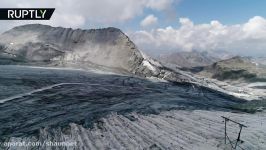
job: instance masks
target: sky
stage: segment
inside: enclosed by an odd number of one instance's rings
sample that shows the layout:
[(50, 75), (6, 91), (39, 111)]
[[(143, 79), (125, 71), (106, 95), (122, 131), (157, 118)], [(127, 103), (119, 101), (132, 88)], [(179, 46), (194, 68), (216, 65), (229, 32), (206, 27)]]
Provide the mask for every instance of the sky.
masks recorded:
[(53, 26), (57, 26), (87, 29), (108, 27), (110, 26), (120, 28), (130, 37), (140, 50), (152, 55), (158, 55), (181, 51), (227, 51), (234, 54), (250, 56), (262, 56), (266, 57), (266, 13), (265, 8), (266, 4), (266, 0), (96, 0), (5, 0), (0, 0), (0, 6), (3, 8), (39, 8), (44, 7), (56, 8), (55, 12), (50, 21), (0, 21), (0, 32), (3, 32), (15, 26), (32, 23), (38, 23), (47, 24)]

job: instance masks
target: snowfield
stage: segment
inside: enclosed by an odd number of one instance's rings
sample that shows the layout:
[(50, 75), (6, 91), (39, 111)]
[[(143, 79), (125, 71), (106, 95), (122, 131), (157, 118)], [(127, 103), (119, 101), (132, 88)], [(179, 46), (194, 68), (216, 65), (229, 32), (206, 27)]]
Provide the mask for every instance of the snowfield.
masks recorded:
[[(266, 112), (259, 112), (252, 114), (242, 113), (233, 109), (234, 106), (245, 104), (248, 102), (195, 84), (183, 84), (166, 82), (162, 82), (152, 79), (148, 80), (135, 77), (123, 76), (112, 74), (99, 74), (87, 71), (62, 69), (36, 68), (21, 66), (0, 66), (5, 72), (0, 72), (0, 87), (7, 92), (0, 92), (0, 139), (2, 143), (0, 149), (9, 150), (29, 150), (33, 149), (44, 150), (54, 150), (107, 149), (170, 149), (205, 150), (230, 149), (228, 145), (224, 145), (224, 125), (222, 116), (230, 117), (232, 119), (248, 126), (248, 128), (244, 128), (240, 138), (245, 142), (240, 145), (244, 150), (261, 150), (266, 149)], [(44, 145), (34, 146), (3, 146), (3, 142), (16, 143), (33, 142), (37, 143), (54, 142), (73, 142), (77, 144), (73, 146), (58, 146), (56, 147)], [(235, 140), (238, 133), (239, 127), (234, 124), (228, 124), (228, 133), (232, 141)]]
[[(135, 149), (160, 149), (183, 150), (215, 150), (230, 149), (229, 145), (224, 145), (224, 124), (221, 116), (225, 116), (248, 126), (248, 128), (244, 128), (241, 135), (241, 139), (245, 143), (240, 144), (241, 148), (246, 150), (262, 150), (266, 149), (266, 113), (250, 114), (245, 114), (216, 111), (202, 111), (198, 110), (192, 111), (180, 111), (174, 110), (160, 113), (159, 115), (142, 115), (135, 113), (125, 116), (114, 113), (105, 118), (100, 119), (97, 123), (95, 123), (92, 129), (86, 129), (79, 125), (72, 123), (69, 128), (63, 129), (42, 129), (38, 137), (17, 138), (13, 138), (9, 141), (15, 142), (30, 141), (42, 141), (44, 139), (48, 141), (71, 141), (77, 142), (77, 146), (63, 147), (57, 149), (63, 149), (65, 148), (70, 150), (79, 149), (87, 149), (91, 150), (106, 149), (126, 149), (130, 150)], [(227, 131), (232, 141), (236, 139), (239, 129), (238, 125), (232, 123), (228, 123)], [(52, 147), (46, 146), (40, 147), (40, 149), (52, 150)], [(27, 150), (31, 147), (20, 147), (20, 150)], [(19, 147), (11, 147), (11, 150), (15, 150)]]

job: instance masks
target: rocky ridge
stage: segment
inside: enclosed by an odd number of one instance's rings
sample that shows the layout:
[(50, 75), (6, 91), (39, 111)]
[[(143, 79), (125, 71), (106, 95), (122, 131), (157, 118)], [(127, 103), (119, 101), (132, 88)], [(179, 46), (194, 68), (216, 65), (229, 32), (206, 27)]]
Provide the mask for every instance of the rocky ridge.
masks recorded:
[(190, 80), (178, 73), (175, 73), (164, 67), (158, 62), (146, 56), (140, 52), (134, 43), (119, 29), (110, 27), (111, 28), (84, 30), (78, 29), (74, 30), (70, 28), (53, 27), (45, 25), (35, 24), (27, 25), (16, 27), (4, 33), (0, 37), (0, 52), (1, 64), (20, 64), (27, 65), (50, 66), (64, 67), (85, 68), (91, 68), (110, 71), (125, 74), (132, 74), (144, 77), (156, 77), (169, 80), (179, 81)]

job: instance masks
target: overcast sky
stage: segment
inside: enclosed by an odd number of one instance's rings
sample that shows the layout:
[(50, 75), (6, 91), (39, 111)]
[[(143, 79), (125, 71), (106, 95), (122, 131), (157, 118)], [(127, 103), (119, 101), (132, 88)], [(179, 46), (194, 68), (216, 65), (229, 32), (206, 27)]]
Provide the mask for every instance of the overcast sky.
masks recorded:
[(121, 28), (127, 34), (128, 34), (141, 50), (155, 54), (163, 54), (174, 51), (183, 51), (200, 50), (198, 51), (224, 50), (243, 55), (266, 56), (266, 10), (265, 12), (266, 1), (260, 0), (222, 0), (218, 1), (212, 0), (0, 0), (0, 6), (3, 8), (16, 8), (22, 7), (26, 8), (37, 7), (46, 7), (57, 8), (50, 21), (40, 21), (36, 22), (30, 21), (0, 21), (0, 33), (18, 25), (32, 23), (42, 23), (57, 26), (88, 29), (93, 28), (99, 28), (111, 26)]

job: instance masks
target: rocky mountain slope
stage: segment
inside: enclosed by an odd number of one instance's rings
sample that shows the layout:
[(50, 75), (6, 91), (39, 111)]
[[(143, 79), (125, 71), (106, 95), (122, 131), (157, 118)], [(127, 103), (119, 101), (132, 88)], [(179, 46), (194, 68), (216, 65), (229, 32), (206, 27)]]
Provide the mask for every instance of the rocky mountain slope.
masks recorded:
[(266, 57), (257, 57), (252, 59), (255, 63), (260, 64), (266, 66)]
[[(266, 69), (265, 65), (260, 63), (254, 59), (250, 58), (242, 57), (233, 57), (233, 58), (217, 62), (209, 66), (203, 67), (199, 67), (196, 69), (191, 69), (195, 72), (194, 77), (198, 79), (202, 79), (202, 83), (206, 82), (208, 86), (212, 84), (217, 86), (228, 91), (234, 91), (235, 95), (246, 95), (246, 93), (248, 97), (254, 97), (252, 96), (258, 97), (254, 99), (265, 99), (266, 93)], [(251, 100), (253, 99), (255, 98), (251, 98)]]
[(184, 80), (187, 78), (179, 74), (174, 74), (157, 62), (147, 57), (139, 51), (133, 42), (120, 30), (115, 28), (111, 28), (87, 30), (83, 30), (79, 29), (75, 30), (69, 28), (53, 27), (45, 25), (35, 24), (27, 25), (16, 27), (4, 33), (0, 37), (0, 64), (19, 64), (28, 65), (47, 66), (68, 67), (81, 68), (86, 69), (91, 68), (110, 71), (113, 72), (125, 74), (133, 74), (146, 77), (156, 77), (176, 80), (179, 79)]
[(219, 52), (219, 56), (217, 53), (218, 52), (211, 52), (205, 51), (201, 52), (197, 51), (193, 51), (189, 52), (178, 52), (160, 56), (158, 59), (159, 60), (164, 63), (167, 64), (176, 65), (176, 67), (181, 68), (188, 68), (202, 66), (206, 66), (211, 65), (211, 64), (221, 60), (231, 58), (232, 56), (232, 55), (226, 52)]
[(233, 58), (217, 62), (209, 66), (203, 68), (203, 71), (200, 72), (200, 74), (206, 76), (217, 79), (223, 81), (225, 80), (234, 81), (253, 82), (265, 82), (266, 80), (266, 71), (264, 67), (263, 69), (263, 65), (258, 64), (252, 61), (252, 59), (244, 57), (238, 57), (234, 57)]
[[(31, 24), (22, 26), (16, 27), (0, 35), (0, 64), (5, 65), (22, 65), (50, 67), (69, 68), (104, 71), (126, 75), (150, 78), (162, 79), (167, 81), (180, 82), (186, 82), (195, 84), (209, 88), (232, 95), (238, 96), (235, 89), (233, 92), (231, 87), (225, 90), (218, 85), (216, 86), (216, 82), (206, 82), (185, 71), (183, 71), (178, 68), (163, 64), (143, 54), (137, 47), (121, 30), (114, 28), (84, 30), (78, 29), (74, 30), (69, 28), (54, 27), (38, 24)], [(211, 84), (215, 86), (210, 86)]]

